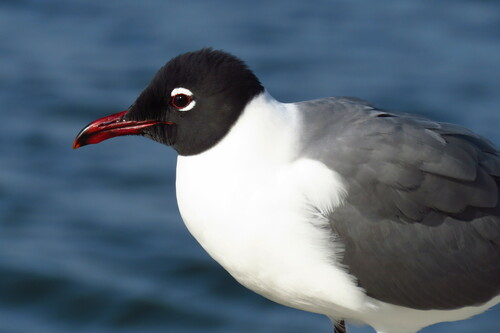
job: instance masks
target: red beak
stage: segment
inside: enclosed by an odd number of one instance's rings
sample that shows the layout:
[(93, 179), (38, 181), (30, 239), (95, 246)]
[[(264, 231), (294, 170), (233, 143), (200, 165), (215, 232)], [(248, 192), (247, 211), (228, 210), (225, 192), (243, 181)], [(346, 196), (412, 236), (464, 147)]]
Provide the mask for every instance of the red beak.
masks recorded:
[(123, 111), (118, 113), (101, 118), (94, 121), (81, 130), (77, 136), (73, 144), (73, 149), (75, 149), (90, 144), (95, 144), (113, 137), (127, 135), (139, 135), (143, 134), (143, 129), (159, 124), (166, 124), (171, 125), (174, 123), (165, 121), (149, 120), (142, 121), (124, 120), (123, 117), (129, 111)]

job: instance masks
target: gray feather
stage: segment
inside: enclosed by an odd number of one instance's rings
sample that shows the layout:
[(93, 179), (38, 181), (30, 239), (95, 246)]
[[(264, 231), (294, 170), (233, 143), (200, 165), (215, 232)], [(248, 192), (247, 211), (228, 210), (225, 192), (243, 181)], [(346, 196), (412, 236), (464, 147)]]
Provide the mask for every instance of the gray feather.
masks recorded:
[(394, 304), (420, 309), (450, 309), (484, 303), (500, 293), (500, 155), (491, 142), (468, 130), (459, 126), (434, 122), (417, 116), (390, 113), (375, 109), (369, 103), (347, 98), (332, 98), (307, 102), (297, 103), (303, 114), (302, 155), (321, 161), (342, 176), (348, 186), (348, 195), (344, 204), (329, 216), (331, 231), (337, 234), (344, 243), (343, 263), (371, 297)]

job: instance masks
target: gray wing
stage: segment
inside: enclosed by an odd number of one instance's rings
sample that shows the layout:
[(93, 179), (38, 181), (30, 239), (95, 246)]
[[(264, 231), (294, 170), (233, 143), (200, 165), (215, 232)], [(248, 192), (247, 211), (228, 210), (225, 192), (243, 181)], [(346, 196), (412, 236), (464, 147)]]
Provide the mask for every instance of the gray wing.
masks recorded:
[(419, 309), (449, 309), (484, 303), (500, 293), (500, 155), (490, 142), (462, 127), (434, 122), (414, 116), (393, 114), (377, 110), (362, 101), (346, 98), (332, 98), (297, 104), (304, 116), (303, 154), (321, 161), (341, 175), (348, 184), (348, 194), (344, 204), (329, 216), (331, 228), (345, 244), (343, 263), (371, 297), (394, 304)]

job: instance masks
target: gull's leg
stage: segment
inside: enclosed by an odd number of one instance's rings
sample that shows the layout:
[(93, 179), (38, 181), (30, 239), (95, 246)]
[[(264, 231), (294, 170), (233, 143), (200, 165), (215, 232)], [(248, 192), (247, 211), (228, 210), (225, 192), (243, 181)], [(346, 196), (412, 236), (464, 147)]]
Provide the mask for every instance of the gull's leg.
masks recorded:
[(339, 320), (341, 321), (332, 321), (334, 326), (334, 333), (346, 333), (347, 331), (344, 320)]

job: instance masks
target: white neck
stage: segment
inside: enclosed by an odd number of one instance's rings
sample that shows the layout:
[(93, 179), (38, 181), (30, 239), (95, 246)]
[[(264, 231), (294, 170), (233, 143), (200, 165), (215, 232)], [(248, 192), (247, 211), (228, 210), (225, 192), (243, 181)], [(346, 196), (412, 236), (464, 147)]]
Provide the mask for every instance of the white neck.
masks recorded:
[[(210, 149), (198, 155), (178, 157), (176, 182), (178, 202), (181, 213), (188, 228), (195, 238), (204, 246), (205, 238), (216, 227), (214, 223), (221, 223), (219, 214), (232, 212), (229, 207), (233, 208), (250, 195), (258, 195), (254, 193), (243, 193), (243, 191), (264, 186), (270, 181), (274, 170), (293, 159), (295, 155), (293, 142), (296, 123), (296, 111), (293, 105), (280, 103), (273, 99), (268, 93), (264, 92), (256, 97), (247, 105), (242, 114), (230, 131), (220, 142)], [(216, 260), (221, 261), (209, 246), (205, 248)], [(222, 227), (226, 230), (241, 223), (235, 222), (231, 225)]]
[(263, 92), (250, 101), (243, 111), (239, 119), (227, 135), (216, 145), (208, 151), (194, 157), (194, 159), (204, 159), (217, 157), (219, 166), (222, 161), (232, 164), (241, 164), (247, 161), (252, 161), (257, 155), (259, 159), (278, 163), (287, 161), (295, 155), (292, 150), (295, 146), (293, 143), (298, 123), (298, 117), (296, 107), (292, 104), (284, 104), (277, 101), (271, 96), (267, 92)]

